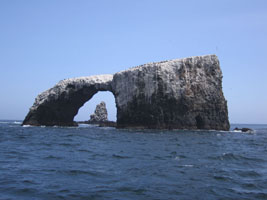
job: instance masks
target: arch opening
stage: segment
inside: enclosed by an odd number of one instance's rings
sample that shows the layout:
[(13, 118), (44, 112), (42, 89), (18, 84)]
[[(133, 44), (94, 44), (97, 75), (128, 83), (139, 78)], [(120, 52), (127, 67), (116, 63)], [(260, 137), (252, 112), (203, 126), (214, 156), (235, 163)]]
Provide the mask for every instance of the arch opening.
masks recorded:
[(99, 91), (95, 94), (94, 94), (92, 98), (85, 102), (83, 106), (80, 107), (77, 114), (75, 115), (74, 120), (75, 121), (86, 121), (90, 120), (90, 115), (94, 113), (95, 110), (97, 105), (101, 102), (103, 101), (107, 104), (106, 105), (108, 116), (108, 120), (116, 122), (117, 120), (117, 110), (115, 100), (115, 98), (112, 92), (108, 91)]

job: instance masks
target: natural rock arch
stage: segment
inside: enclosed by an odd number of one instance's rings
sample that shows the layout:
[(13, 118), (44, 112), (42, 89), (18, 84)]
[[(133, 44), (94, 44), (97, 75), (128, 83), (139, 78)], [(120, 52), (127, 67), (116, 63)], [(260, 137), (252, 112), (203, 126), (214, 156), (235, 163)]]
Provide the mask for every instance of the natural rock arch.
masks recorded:
[[(74, 118), (74, 121), (80, 123), (87, 123), (91, 122), (91, 115), (95, 115), (96, 110), (101, 112), (101, 114), (104, 119), (105, 115), (105, 111), (106, 113), (106, 117), (107, 117), (106, 121), (112, 122), (116, 122), (117, 109), (115, 103), (115, 98), (113, 93), (109, 91), (98, 91), (96, 94), (81, 107), (80, 108), (77, 114)], [(100, 106), (101, 110), (96, 108)], [(96, 116), (97, 115), (100, 114), (99, 112), (97, 112)]]
[(227, 103), (224, 97), (222, 89), (222, 73), (220, 68), (219, 61), (216, 55), (208, 55), (206, 56), (200, 56), (146, 64), (110, 75), (102, 75), (86, 77), (68, 79), (61, 81), (52, 88), (44, 92), (37, 97), (34, 104), (31, 108), (23, 123), (31, 125), (50, 125), (70, 126), (75, 125), (73, 119), (81, 106), (99, 91), (110, 91), (114, 94), (117, 110), (117, 127), (122, 128), (126, 127), (135, 128), (187, 129), (206, 129), (229, 130), (229, 125)]
[(111, 82), (113, 78), (113, 75), (99, 75), (95, 76), (66, 79), (61, 81), (52, 88), (38, 95), (33, 106), (31, 108), (23, 123), (24, 124), (54, 126), (52, 125), (67, 126), (71, 126), (76, 125), (73, 120), (79, 109), (88, 101), (99, 91), (109, 91), (113, 93), (111, 87)]

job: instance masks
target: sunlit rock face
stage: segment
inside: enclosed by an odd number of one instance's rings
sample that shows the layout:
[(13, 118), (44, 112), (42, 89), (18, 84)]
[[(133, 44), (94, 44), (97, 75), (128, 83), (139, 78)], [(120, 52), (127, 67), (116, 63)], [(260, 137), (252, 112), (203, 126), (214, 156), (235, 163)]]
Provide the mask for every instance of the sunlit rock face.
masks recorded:
[(229, 126), (227, 104), (222, 91), (222, 74), (217, 56), (213, 55), (207, 55), (173, 60), (147, 64), (136, 67), (111, 75), (102, 75), (63, 80), (54, 87), (39, 95), (23, 123), (33, 125), (60, 125), (67, 126), (74, 125), (73, 118), (77, 113), (79, 108), (95, 94), (99, 91), (110, 91), (114, 94), (117, 108), (117, 128), (145, 128), (168, 129), (206, 129), (229, 130)]
[(124, 71), (115, 74), (113, 78), (112, 85), (113, 90), (116, 97), (117, 109), (117, 125), (120, 127), (129, 127), (175, 129), (211, 129), (228, 130), (229, 126), (227, 104), (222, 91), (222, 74), (217, 56), (212, 55), (203, 56), (152, 63), (147, 64)]

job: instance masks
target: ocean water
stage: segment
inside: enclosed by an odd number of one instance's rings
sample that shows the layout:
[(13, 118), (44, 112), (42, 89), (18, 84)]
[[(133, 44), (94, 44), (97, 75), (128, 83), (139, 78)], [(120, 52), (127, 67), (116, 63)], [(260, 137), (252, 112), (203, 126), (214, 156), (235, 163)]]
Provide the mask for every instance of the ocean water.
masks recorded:
[[(148, 130), (117, 130), (113, 128), (102, 128), (86, 125), (74, 128), (52, 127), (21, 127), (20, 122), (10, 121), (0, 121), (0, 200), (17, 199), (43, 199), (47, 200), (60, 199), (120, 199), (124, 200), (131, 199), (137, 200), (148, 199), (191, 199), (231, 199), (235, 200), (242, 199), (267, 199), (267, 125), (243, 125), (238, 127), (249, 127), (255, 130), (253, 134), (213, 131), (198, 131), (176, 130), (170, 131)], [(232, 129), (237, 125), (233, 125)]]

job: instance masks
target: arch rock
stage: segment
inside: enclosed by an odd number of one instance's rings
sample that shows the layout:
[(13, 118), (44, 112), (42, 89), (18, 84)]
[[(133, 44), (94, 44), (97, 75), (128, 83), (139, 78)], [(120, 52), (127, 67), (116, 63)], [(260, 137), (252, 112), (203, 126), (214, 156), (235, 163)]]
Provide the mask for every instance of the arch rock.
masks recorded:
[[(117, 128), (145, 128), (168, 129), (204, 129), (229, 130), (229, 125), (227, 103), (224, 97), (222, 89), (222, 73), (220, 68), (219, 61), (216, 55), (206, 55), (146, 64), (110, 75), (102, 75), (76, 78), (68, 79), (61, 81), (52, 88), (38, 95), (23, 123), (31, 125), (48, 125), (71, 126), (75, 125), (74, 118), (80, 107), (99, 91), (109, 91), (114, 94), (117, 110)], [(199, 119), (201, 119), (201, 127), (199, 124)]]
[(56, 125), (61, 126), (75, 126), (76, 124), (73, 120), (79, 109), (81, 107), (99, 91), (111, 91), (111, 83), (114, 75), (97, 75), (95, 76), (72, 78), (63, 80), (56, 84), (53, 88), (49, 89), (42, 93), (37, 96), (34, 103), (29, 112), (25, 118), (23, 122), (24, 125), (30, 125), (39, 126), (41, 125), (52, 126)]

